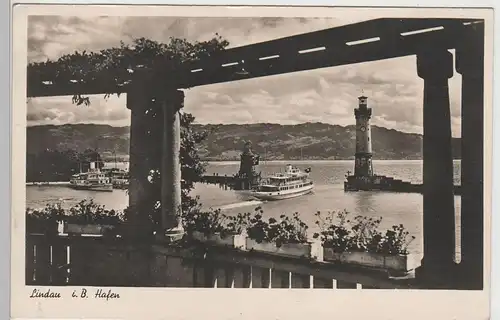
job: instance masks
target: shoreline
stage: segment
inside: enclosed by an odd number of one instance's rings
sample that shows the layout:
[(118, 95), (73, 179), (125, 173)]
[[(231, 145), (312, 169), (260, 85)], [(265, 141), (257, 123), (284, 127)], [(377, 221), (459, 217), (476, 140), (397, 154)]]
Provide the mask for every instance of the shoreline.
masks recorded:
[(42, 182), (26, 182), (26, 186), (63, 186), (70, 185), (70, 182), (68, 181), (44, 181)]

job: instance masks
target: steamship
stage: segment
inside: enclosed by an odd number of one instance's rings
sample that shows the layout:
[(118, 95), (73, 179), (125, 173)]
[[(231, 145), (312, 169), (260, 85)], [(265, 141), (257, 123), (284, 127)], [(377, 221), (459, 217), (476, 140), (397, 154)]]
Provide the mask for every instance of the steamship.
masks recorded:
[(109, 192), (113, 192), (113, 185), (109, 176), (105, 173), (101, 172), (99, 168), (95, 162), (90, 162), (90, 170), (87, 172), (81, 172), (72, 176), (69, 186), (74, 189), (79, 190), (102, 191)]
[(285, 169), (285, 173), (279, 173), (272, 175), (265, 180), (268, 180), (258, 186), (251, 194), (254, 197), (263, 200), (280, 200), (292, 198), (308, 194), (312, 192), (314, 187), (314, 183), (309, 177), (310, 168), (306, 169), (304, 173), (300, 169), (288, 164)]

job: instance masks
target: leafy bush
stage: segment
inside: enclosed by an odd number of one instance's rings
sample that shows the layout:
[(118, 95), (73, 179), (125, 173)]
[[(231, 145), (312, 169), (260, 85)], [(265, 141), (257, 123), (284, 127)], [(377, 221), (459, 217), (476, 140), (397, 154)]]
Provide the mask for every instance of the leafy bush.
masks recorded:
[(81, 224), (91, 224), (108, 225), (112, 225), (116, 226), (123, 222), (123, 213), (113, 210), (107, 210), (104, 205), (100, 205), (96, 204), (93, 200), (81, 200), (77, 205), (70, 208), (67, 215), (63, 217), (63, 221), (70, 223)]
[(234, 234), (246, 234), (247, 230), (250, 226), (251, 222), (251, 214), (249, 213), (239, 213), (235, 216), (227, 216), (227, 221), (228, 221), (226, 225), (227, 231)]
[(356, 216), (352, 224), (351, 229), (351, 236), (350, 243), (351, 250), (356, 251), (375, 252), (379, 251), (380, 244), (382, 240), (382, 236), (378, 229), (381, 222), (382, 218), (375, 219), (372, 217)]
[(410, 236), (408, 231), (404, 228), (403, 224), (401, 224), (396, 226), (396, 225), (392, 227), (392, 230), (387, 230), (382, 242), (381, 245), (380, 251), (387, 254), (399, 254), (408, 255), (408, 247), (411, 242), (415, 239), (415, 236)]
[(29, 208), (26, 209), (26, 229), (27, 233), (42, 233), (46, 234), (57, 233), (57, 228), (58, 222), (63, 222), (79, 224), (92, 224), (118, 226), (123, 222), (123, 214), (114, 210), (107, 210), (104, 206), (96, 204), (93, 200), (83, 200), (68, 210), (63, 209), (60, 204), (51, 204), (42, 209), (38, 209), (34, 210)]
[(409, 233), (402, 224), (395, 226), (383, 233), (378, 229), (383, 218), (356, 216), (353, 221), (347, 219), (348, 213), (346, 210), (338, 212), (329, 212), (325, 217), (318, 211), (315, 215), (317, 219), (316, 223), (321, 231), (314, 234), (313, 238), (320, 239), (324, 247), (330, 248), (339, 253), (352, 251), (378, 253), (396, 255), (400, 254), (404, 255), (408, 255), (408, 246), (416, 237), (410, 236)]
[(256, 214), (250, 218), (249, 222), (246, 226), (248, 237), (260, 243), (264, 241), (275, 243), (278, 247), (286, 243), (307, 243), (307, 232), (308, 226), (301, 220), (299, 215), (296, 211), (291, 218), (285, 215), (281, 215), (279, 219), (270, 218), (266, 221), (262, 218), (263, 210), (259, 207), (255, 208)]
[(218, 210), (202, 211), (197, 208), (195, 208), (183, 214), (182, 219), (183, 226), (186, 232), (189, 233), (196, 231), (203, 233), (206, 235), (218, 233), (226, 233), (227, 229), (224, 223), (226, 221), (227, 217)]
[(58, 220), (59, 222), (65, 214), (65, 210), (58, 204), (51, 204), (40, 210), (28, 208), (26, 210), (26, 233), (58, 234), (57, 233)]
[(223, 236), (235, 234), (244, 234), (260, 243), (264, 241), (275, 243), (278, 247), (285, 243), (306, 243), (308, 226), (301, 220), (298, 213), (294, 213), (292, 217), (281, 215), (279, 219), (271, 218), (264, 220), (262, 216), (263, 212), (262, 207), (257, 207), (253, 215), (249, 213), (240, 213), (235, 216), (229, 216), (222, 214), (220, 210), (212, 210), (207, 212), (203, 212), (198, 209), (192, 210), (183, 215), (183, 223), (185, 230), (189, 233), (196, 231), (201, 232), (207, 235), (217, 233)]
[[(313, 234), (314, 239), (320, 238), (323, 246), (332, 248), (337, 252), (343, 252), (349, 250), (351, 244), (350, 240), (351, 232), (346, 225), (350, 221), (346, 219), (348, 213), (347, 211), (333, 212), (329, 212), (327, 216), (323, 217), (319, 211), (314, 215), (319, 219), (315, 222), (322, 232)], [(338, 224), (334, 224), (335, 220), (339, 220)]]

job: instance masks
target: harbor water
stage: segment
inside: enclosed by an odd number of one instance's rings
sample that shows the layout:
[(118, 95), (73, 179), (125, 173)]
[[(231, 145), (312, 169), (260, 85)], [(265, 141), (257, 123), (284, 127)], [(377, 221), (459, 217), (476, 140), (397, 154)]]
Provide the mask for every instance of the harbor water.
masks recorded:
[[(308, 195), (285, 200), (264, 202), (252, 200), (246, 191), (225, 190), (215, 185), (198, 184), (192, 192), (193, 196), (199, 196), (204, 208), (218, 208), (227, 214), (235, 214), (239, 212), (253, 212), (256, 206), (261, 206), (265, 217), (278, 217), (282, 214), (292, 215), (296, 211), (309, 226), (311, 233), (315, 231), (315, 213), (342, 210), (346, 209), (352, 216), (361, 215), (371, 217), (382, 217), (381, 227), (385, 229), (395, 224), (403, 224), (416, 239), (409, 246), (412, 252), (420, 253), (422, 246), (422, 220), (423, 206), (421, 194), (383, 192), (378, 191), (344, 192), (343, 183), (346, 173), (353, 170), (353, 161), (325, 160), (323, 161), (271, 161), (261, 164), (258, 168), (264, 176), (284, 170), (285, 164), (290, 163), (302, 169), (311, 168), (310, 178), (315, 182), (314, 192)], [(102, 192), (74, 190), (66, 186), (31, 186), (26, 187), (27, 208), (39, 208), (51, 203), (60, 203), (65, 207), (69, 207), (84, 199), (90, 199), (111, 209), (122, 210), (127, 207), (128, 198), (126, 190), (115, 190), (111, 192)], [(390, 176), (415, 183), (422, 183), (422, 161), (414, 160), (375, 160), (373, 164), (375, 173)], [(240, 162), (210, 162), (207, 168), (207, 174), (232, 175), (238, 171)], [(455, 196), (457, 239), (459, 245), (460, 211), (460, 196)], [(460, 184), (460, 161), (454, 161), (454, 184)]]

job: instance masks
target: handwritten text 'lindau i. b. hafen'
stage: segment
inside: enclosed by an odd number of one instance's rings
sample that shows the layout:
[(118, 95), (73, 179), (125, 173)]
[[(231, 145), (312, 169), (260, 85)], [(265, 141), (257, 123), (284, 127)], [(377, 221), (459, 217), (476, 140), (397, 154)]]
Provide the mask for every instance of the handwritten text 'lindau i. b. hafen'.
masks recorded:
[[(91, 298), (107, 300), (115, 299), (119, 299), (120, 295), (114, 292), (110, 289), (105, 290), (103, 289), (95, 289), (91, 290), (89, 289), (83, 288), (79, 290), (74, 290), (71, 294), (72, 298), (86, 299)], [(62, 297), (61, 293), (50, 289), (43, 290), (34, 288), (29, 298), (36, 298), (57, 299)]]

